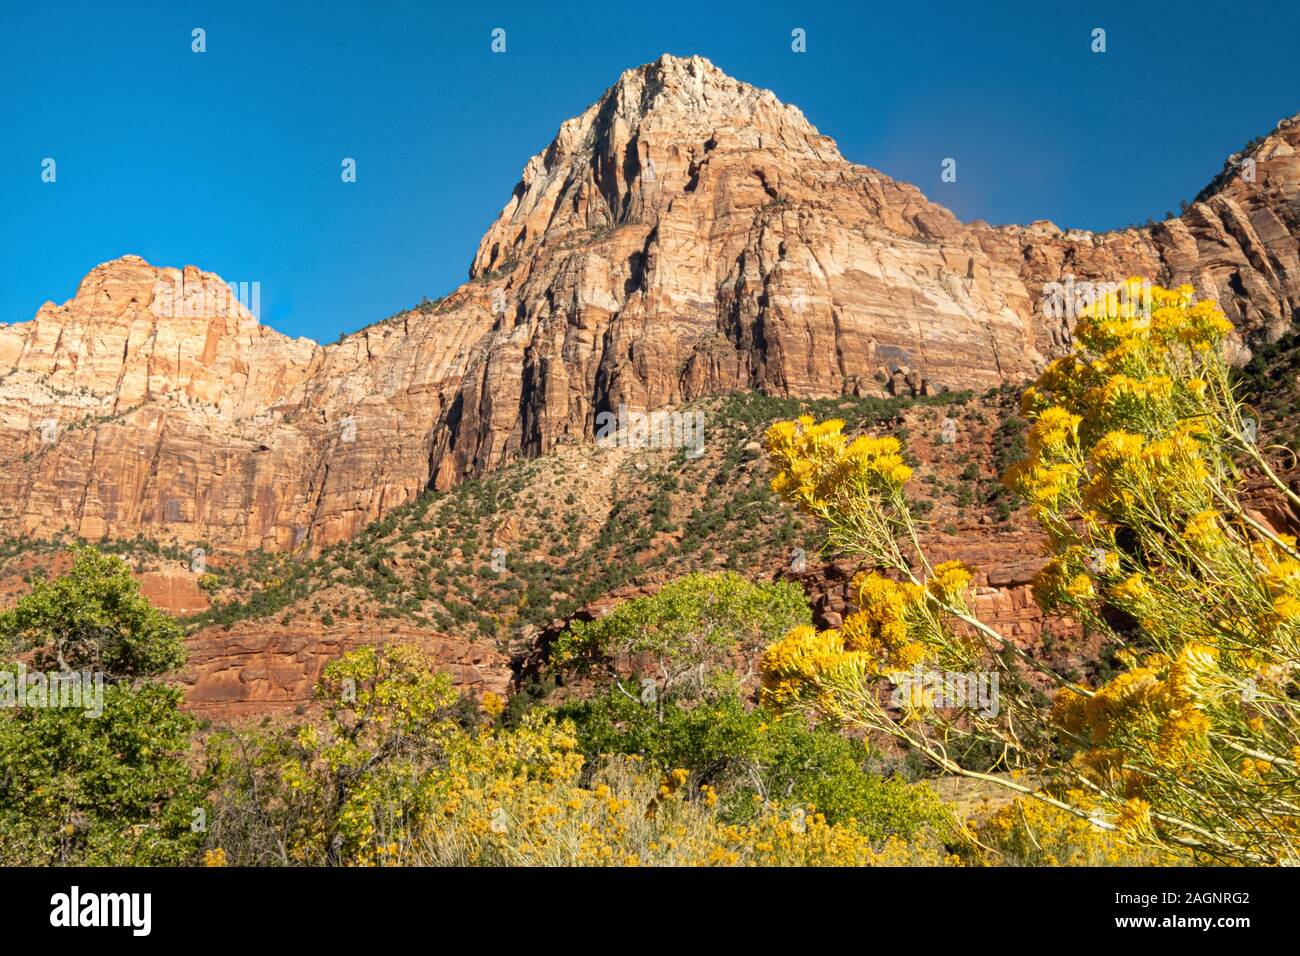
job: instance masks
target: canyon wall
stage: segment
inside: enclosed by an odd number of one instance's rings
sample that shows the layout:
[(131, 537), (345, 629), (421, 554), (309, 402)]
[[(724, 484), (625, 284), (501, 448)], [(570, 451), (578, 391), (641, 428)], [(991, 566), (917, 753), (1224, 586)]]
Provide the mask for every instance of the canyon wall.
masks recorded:
[(663, 57), (623, 77), (525, 166), (523, 177), (475, 252), (468, 281), (439, 303), (397, 315), (325, 346), (276, 334), (226, 293), (220, 278), (193, 268), (160, 268), (131, 255), (94, 268), (67, 304), (44, 304), (33, 320), (0, 326), (0, 533), (44, 537), (65, 530), (88, 539), (135, 536), (223, 550), (305, 550), (345, 538), (429, 486), (441, 488), (561, 443), (590, 441), (597, 413), (620, 406), (647, 410), (738, 388), (803, 397), (988, 387), (1029, 378), (1068, 343), (1071, 321), (1044, 308), (1044, 288), (1069, 276), (1110, 282), (1138, 274), (1166, 284), (1190, 283), (1219, 302), (1241, 331), (1240, 356), (1254, 339), (1278, 337), (1300, 310), (1300, 123), (1284, 121), (1245, 155), (1234, 157), (1183, 216), (1148, 227), (1097, 235), (1062, 231), (1050, 223), (1000, 227), (960, 221), (914, 187), (847, 161), (794, 107), (726, 75), (701, 58)]

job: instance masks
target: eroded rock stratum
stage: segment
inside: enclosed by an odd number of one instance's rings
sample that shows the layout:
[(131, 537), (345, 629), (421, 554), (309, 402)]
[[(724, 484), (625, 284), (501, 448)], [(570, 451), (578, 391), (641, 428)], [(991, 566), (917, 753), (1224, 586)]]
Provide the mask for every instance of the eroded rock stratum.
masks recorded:
[(1043, 289), (1070, 276), (1111, 282), (1136, 274), (1167, 284), (1191, 283), (1221, 305), (1248, 341), (1282, 334), (1300, 307), (1298, 123), (1284, 121), (1245, 156), (1236, 156), (1183, 216), (1150, 227), (1105, 234), (1064, 232), (1049, 223), (1001, 227), (961, 222), (914, 187), (847, 160), (794, 108), (698, 59), (666, 57), (628, 72), (582, 115), (564, 122), (551, 145), (527, 162), (520, 182), (474, 254), (469, 281), (433, 308), (402, 313), (326, 346), (277, 334), (230, 299), (220, 278), (195, 268), (161, 268), (130, 255), (94, 268), (65, 305), (45, 304), (31, 321), (0, 326), (0, 530), (43, 537), (65, 529), (86, 539), (135, 536), (235, 550), (304, 548), (341, 540), (431, 485), (440, 488), (562, 443), (591, 440), (597, 413), (615, 408), (656, 409), (710, 393), (749, 389), (799, 397), (984, 387), (1027, 379), (1069, 340), (1070, 319), (1046, 314)]

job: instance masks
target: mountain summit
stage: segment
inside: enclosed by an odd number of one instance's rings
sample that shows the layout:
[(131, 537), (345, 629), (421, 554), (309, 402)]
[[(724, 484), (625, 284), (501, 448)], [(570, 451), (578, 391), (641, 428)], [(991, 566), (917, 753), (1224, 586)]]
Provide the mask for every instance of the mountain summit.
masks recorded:
[(663, 409), (707, 394), (746, 390), (801, 397), (923, 393), (1023, 382), (1068, 341), (1072, 317), (1043, 307), (1049, 283), (1141, 275), (1166, 284), (1190, 283), (1217, 300), (1248, 340), (1281, 334), (1300, 310), (1300, 124), (1289, 120), (1233, 160), (1183, 216), (1153, 226), (1097, 235), (1036, 223), (1026, 227), (962, 223), (914, 187), (850, 162), (793, 107), (722, 72), (702, 58), (665, 57), (628, 72), (527, 164), (510, 199), (479, 245), (467, 282), (442, 301), (392, 317), (324, 347), (268, 330), (221, 294), (221, 280), (195, 268), (159, 268), (129, 256), (93, 269), (70, 302), (44, 305), (32, 321), (0, 327), (0, 452), (0, 527), (41, 536), (65, 529), (90, 539), (135, 536), (237, 549), (289, 549), (341, 540), (432, 485), (440, 489), (564, 442), (589, 442), (604, 411)]
[(531, 252), (541, 243), (558, 241), (577, 230), (615, 227), (657, 216), (674, 194), (698, 188), (698, 178), (712, 154), (778, 151), (789, 157), (821, 161), (841, 159), (831, 139), (820, 135), (795, 107), (782, 104), (772, 92), (738, 82), (701, 57), (677, 58), (666, 54), (652, 63), (626, 71), (606, 93), (580, 116), (564, 122), (550, 145), (528, 161), (511, 199), (480, 244), (471, 271), (471, 279)]

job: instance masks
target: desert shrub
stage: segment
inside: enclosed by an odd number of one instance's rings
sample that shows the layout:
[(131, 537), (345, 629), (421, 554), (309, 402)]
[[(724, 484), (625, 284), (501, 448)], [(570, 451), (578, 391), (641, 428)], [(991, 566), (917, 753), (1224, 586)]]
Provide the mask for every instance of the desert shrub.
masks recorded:
[[(1212, 302), (1193, 303), (1191, 288), (1153, 290), (1150, 315), (1133, 308), (1140, 288), (1132, 279), (1124, 301), (1112, 295), (1078, 323), (1073, 353), (1052, 363), (1023, 399), (1032, 420), (1027, 459), (1005, 475), (1047, 534), (1051, 558), (1035, 583), (1035, 597), (1047, 611), (1066, 614), (1105, 638), (1120, 668), (1106, 684), (1089, 688), (1058, 675), (976, 617), (969, 599), (972, 572), (954, 561), (932, 568), (919, 548), (904, 489), (911, 473), (892, 438), (845, 437), (842, 422), (802, 419), (772, 426), (767, 444), (779, 470), (773, 489), (826, 524), (832, 546), (862, 558), (870, 566), (853, 581), (856, 611), (835, 632), (795, 627), (763, 659), (768, 701), (898, 737), (948, 772), (973, 774), (950, 757), (943, 735), (966, 733), (1002, 742), (1009, 763), (1032, 767), (1055, 788), (1034, 791), (1035, 798), (1105, 829), (1118, 829), (1129, 843), (1193, 853), (1200, 860), (1279, 864), (1300, 861), (1300, 686), (1300, 554), (1295, 541), (1259, 521), (1242, 504), (1243, 468), (1248, 467), (1295, 507), (1300, 498), (1276, 475), (1254, 420), (1234, 396), (1220, 347), (1231, 326)], [(996, 708), (952, 707), (945, 674), (1000, 674), (1004, 691)], [(875, 688), (886, 677), (901, 687), (907, 720), (894, 720)], [(1091, 804), (1080, 807), (1059, 793), (1089, 793)], [(1037, 685), (1055, 695), (1049, 713)], [(987, 776), (1023, 793), (1024, 784)]]
[(392, 840), (401, 841), (426, 826), (436, 806), (425, 776), (428, 768), (445, 758), (444, 748), (460, 727), (453, 715), (458, 699), (446, 674), (436, 674), (426, 656), (415, 647), (365, 647), (328, 663), (314, 694), (323, 707), (322, 719), (279, 729), (242, 728), (217, 734), (209, 743), (209, 760), (216, 791), (213, 821), (208, 834), (209, 849), (221, 849), (224, 859), (233, 865), (357, 864), (374, 863)]
[(518, 726), (486, 729), (456, 719), (454, 697), (445, 676), (433, 674), (421, 653), (411, 648), (364, 648), (329, 664), (319, 692), (326, 708), (322, 721), (222, 735), (212, 743), (217, 795), (204, 860), (208, 864), (479, 865), (879, 865), (954, 862), (932, 836), (872, 838), (855, 827), (834, 824), (813, 809), (772, 803), (742, 823), (731, 823), (719, 816), (714, 789), (693, 784), (686, 769), (654, 770), (637, 756), (610, 758), (588, 765), (571, 722), (537, 709), (523, 716)]
[(193, 720), (180, 710), (180, 691), (151, 682), (135, 689), (120, 683), (105, 687), (102, 715), (92, 718), (74, 708), (21, 708), (0, 717), (0, 860), (11, 865), (175, 865), (190, 861), (202, 842), (201, 825), (206, 813), (204, 788), (187, 763)]
[(559, 714), (573, 720), (581, 747), (591, 763), (608, 754), (639, 756), (655, 772), (685, 769), (693, 786), (710, 788), (718, 797), (718, 814), (725, 822), (751, 822), (773, 805), (797, 805), (820, 812), (829, 823), (850, 826), (875, 839), (895, 835), (910, 838), (926, 827), (947, 833), (947, 814), (928, 787), (880, 777), (868, 769), (869, 753), (863, 741), (850, 739), (827, 727), (812, 725), (801, 715), (781, 715), (762, 708), (749, 708), (738, 693), (729, 690), (687, 706), (673, 702), (662, 708), (613, 692), (561, 708)]
[(461, 739), (439, 788), (446, 807), (438, 827), (427, 832), (404, 861), (422, 865), (663, 866), (868, 866), (953, 863), (941, 845), (927, 834), (911, 842), (895, 837), (875, 842), (854, 828), (832, 824), (817, 812), (770, 807), (745, 823), (725, 823), (715, 811), (715, 796), (708, 788), (692, 789), (686, 770), (650, 774), (637, 758), (607, 758), (594, 767), (590, 780), (582, 784), (584, 762), (571, 726), (535, 712), (517, 730)]
[[(1159, 866), (1184, 865), (1191, 860), (1186, 854), (1173, 854), (1147, 847), (1134, 847), (1117, 833), (1096, 827), (1085, 818), (1031, 797), (1018, 798), (973, 823), (974, 841), (962, 845), (960, 855), (974, 863), (985, 865), (1049, 867), (1072, 866)], [(1094, 806), (1094, 801), (1088, 791), (1072, 790), (1060, 795), (1069, 806), (1083, 808)]]

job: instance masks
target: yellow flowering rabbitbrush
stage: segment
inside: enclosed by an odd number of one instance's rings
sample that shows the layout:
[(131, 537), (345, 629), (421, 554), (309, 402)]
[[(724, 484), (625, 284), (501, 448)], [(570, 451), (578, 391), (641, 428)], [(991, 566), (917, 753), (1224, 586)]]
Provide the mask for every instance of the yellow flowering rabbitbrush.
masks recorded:
[[(1196, 301), (1191, 287), (1152, 288), (1149, 310), (1141, 309), (1140, 280), (1133, 279), (1078, 320), (1071, 353), (1050, 363), (1021, 401), (1031, 424), (1027, 457), (1003, 475), (1047, 535), (1049, 556), (1033, 587), (1037, 602), (1103, 637), (1120, 669), (1101, 686), (1087, 687), (1057, 673), (976, 618), (966, 600), (970, 571), (927, 562), (903, 490), (910, 475), (894, 438), (846, 438), (840, 422), (793, 421), (778, 424), (767, 433), (777, 493), (827, 523), (830, 548), (862, 558), (871, 568), (854, 581), (857, 610), (836, 632), (800, 631), (775, 644), (763, 661), (767, 692), (774, 701), (899, 737), (947, 771), (991, 779), (1098, 828), (1198, 861), (1300, 864), (1300, 642), (1300, 555), (1295, 540), (1268, 525), (1243, 503), (1242, 472), (1249, 467), (1299, 512), (1300, 498), (1278, 474), (1250, 413), (1235, 397), (1222, 347), (1232, 328), (1212, 300)], [(885, 705), (878, 684), (890, 671), (921, 663), (938, 669), (1001, 671), (1002, 705), (997, 719), (926, 713), (924, 697), (902, 720)], [(956, 733), (982, 737), (1002, 747), (1004, 765), (1029, 767), (1053, 786), (1038, 788), (962, 768), (948, 743)], [(1046, 705), (1034, 685), (1046, 684), (1054, 701)]]

